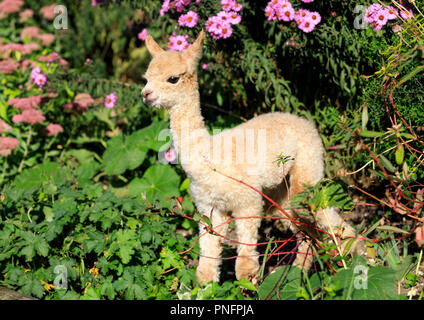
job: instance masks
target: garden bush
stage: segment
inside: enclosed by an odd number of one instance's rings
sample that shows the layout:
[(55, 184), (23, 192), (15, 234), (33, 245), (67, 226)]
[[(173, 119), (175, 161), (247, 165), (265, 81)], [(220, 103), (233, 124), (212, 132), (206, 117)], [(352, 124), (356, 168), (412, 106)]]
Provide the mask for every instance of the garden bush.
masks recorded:
[[(0, 9), (0, 284), (40, 299), (399, 299), (423, 297), (422, 279), (423, 203), (423, 85), (422, 0), (408, 5), (416, 18), (387, 20), (383, 25), (363, 22), (372, 2), (364, 2), (361, 8), (346, 0), (326, 2), (293, 0), (286, 9), (276, 9), (279, 1), (182, 0), (178, 1), (61, 1), (67, 12), (55, 11), (56, 3), (49, 0), (1, 0)], [(209, 221), (197, 213), (188, 188), (190, 182), (176, 160), (171, 146), (167, 111), (149, 108), (141, 100), (142, 78), (150, 59), (143, 40), (150, 33), (165, 48), (184, 51), (203, 28), (208, 32), (199, 69), (199, 78), (203, 112), (209, 129), (232, 127), (257, 114), (273, 111), (286, 111), (307, 117), (319, 127), (326, 152), (326, 178), (319, 184), (296, 198), (297, 209), (309, 212), (320, 207), (335, 206), (341, 210), (346, 219), (356, 219), (358, 236), (367, 239), (367, 259), (350, 254), (352, 239), (344, 253), (337, 242), (321, 243), (313, 248), (316, 258), (315, 269), (308, 275), (287, 264), (297, 249), (286, 249), (265, 231), (259, 284), (255, 286), (249, 279), (234, 280), (224, 263), (223, 270), (229, 274), (222, 283), (196, 284), (195, 267), (198, 256), (197, 226)], [(352, 289), (361, 272), (367, 274), (369, 289)], [(232, 14), (225, 30), (214, 25), (230, 7)], [(315, 21), (305, 24), (301, 12), (315, 14)], [(232, 256), (231, 240), (226, 246), (226, 255)], [(270, 221), (263, 221), (263, 227), (274, 226)], [(68, 24), (64, 30), (57, 23)]]

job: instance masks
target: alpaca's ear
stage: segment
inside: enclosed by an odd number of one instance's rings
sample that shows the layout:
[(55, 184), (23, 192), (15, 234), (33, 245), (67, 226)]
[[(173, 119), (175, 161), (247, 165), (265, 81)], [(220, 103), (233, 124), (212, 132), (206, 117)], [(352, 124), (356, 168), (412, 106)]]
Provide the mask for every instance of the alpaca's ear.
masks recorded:
[(155, 42), (155, 41), (151, 35), (147, 35), (145, 41), (146, 46), (150, 54), (154, 57), (159, 54), (165, 51)]
[(202, 45), (206, 34), (205, 33), (203, 29), (198, 36), (196, 40), (187, 50), (184, 54), (183, 54), (188, 64), (189, 68), (189, 72), (193, 73), (196, 69), (198, 62), (200, 59), (202, 55)]

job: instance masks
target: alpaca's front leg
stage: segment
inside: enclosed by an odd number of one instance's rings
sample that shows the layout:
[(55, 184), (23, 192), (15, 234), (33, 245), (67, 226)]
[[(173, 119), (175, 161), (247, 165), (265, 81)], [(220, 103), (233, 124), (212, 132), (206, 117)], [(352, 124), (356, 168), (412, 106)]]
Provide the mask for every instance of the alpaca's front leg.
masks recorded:
[(233, 213), (236, 218), (240, 218), (235, 220), (238, 240), (239, 243), (237, 249), (238, 253), (238, 257), (236, 260), (236, 278), (238, 279), (251, 277), (256, 275), (259, 270), (259, 266), (258, 255), (256, 249), (256, 245), (258, 238), (258, 232), (261, 222), (261, 218), (249, 218), (255, 216), (260, 216), (262, 208), (261, 207), (256, 209), (252, 208), (241, 209)]
[(211, 221), (213, 230), (220, 235), (218, 235), (210, 232), (205, 234), (207, 231), (204, 225), (200, 224), (200, 240), (199, 238), (200, 254), (199, 263), (196, 274), (199, 283), (206, 283), (210, 281), (219, 282), (219, 270), (222, 259), (221, 258), (223, 236), (225, 236), (228, 228), (228, 224), (224, 223), (226, 220), (226, 215), (213, 208), (201, 208), (200, 213), (209, 217)]

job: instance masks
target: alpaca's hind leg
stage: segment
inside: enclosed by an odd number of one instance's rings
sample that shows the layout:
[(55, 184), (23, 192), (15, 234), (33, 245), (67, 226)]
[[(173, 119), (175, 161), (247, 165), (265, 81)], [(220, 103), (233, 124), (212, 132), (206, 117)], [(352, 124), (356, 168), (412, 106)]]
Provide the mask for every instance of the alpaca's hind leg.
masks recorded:
[(205, 234), (207, 231), (204, 225), (200, 224), (200, 240), (199, 238), (200, 254), (199, 263), (196, 274), (199, 283), (206, 283), (210, 281), (219, 282), (219, 270), (221, 262), (222, 242), (223, 238), (220, 236), (225, 236), (228, 228), (228, 224), (224, 223), (227, 219), (227, 215), (215, 209), (209, 208), (202, 208), (201, 213), (209, 217), (212, 223), (212, 227), (219, 235), (210, 232)]
[(247, 278), (256, 275), (259, 269), (258, 255), (256, 249), (256, 245), (258, 238), (258, 232), (261, 222), (261, 218), (248, 218), (251, 217), (259, 217), (263, 208), (259, 206), (254, 206), (246, 208), (240, 209), (233, 212), (234, 216), (239, 219), (235, 220), (238, 244), (237, 249), (238, 256), (236, 260), (236, 279)]

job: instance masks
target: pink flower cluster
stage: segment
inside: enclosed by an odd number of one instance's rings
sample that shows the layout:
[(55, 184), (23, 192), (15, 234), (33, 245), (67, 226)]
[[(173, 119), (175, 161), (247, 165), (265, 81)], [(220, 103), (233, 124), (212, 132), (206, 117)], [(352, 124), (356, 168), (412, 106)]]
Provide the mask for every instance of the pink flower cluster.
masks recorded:
[(317, 12), (312, 12), (306, 9), (299, 9), (296, 13), (294, 18), (298, 26), (298, 28), (302, 30), (303, 32), (308, 33), (314, 30), (317, 24), (321, 23), (321, 17), (319, 13)]
[(62, 126), (58, 124), (50, 123), (45, 129), (47, 136), (54, 136), (60, 133), (61, 132), (63, 132), (63, 128)]
[[(160, 11), (160, 15), (163, 16), (171, 9), (173, 9), (175, 8), (177, 12), (182, 12), (186, 6), (188, 6), (191, 2), (191, 0), (172, 0), (174, 1), (168, 0), (164, 0)], [(200, 3), (200, 0), (195, 0), (196, 5), (197, 4)]]
[[(398, 18), (399, 14), (398, 10), (391, 6), (384, 6), (378, 3), (374, 3), (368, 7), (364, 18), (366, 22), (370, 23), (374, 30), (381, 30), (383, 26), (384, 26), (391, 20), (395, 20)], [(412, 10), (406, 7), (402, 7), (404, 8), (400, 12), (400, 16), (406, 20), (410, 19), (414, 17)], [(402, 5), (405, 3), (401, 3)]]
[(66, 103), (63, 105), (63, 109), (66, 110), (71, 110), (77, 112), (83, 112), (87, 110), (91, 105), (95, 103), (95, 100), (87, 93), (80, 93), (75, 96), (73, 102)]
[(22, 41), (24, 41), (26, 37), (30, 40), (34, 38), (39, 40), (43, 43), (42, 44), (47, 46), (51, 44), (54, 41), (55, 37), (54, 35), (49, 33), (43, 34), (41, 34), (41, 32), (39, 28), (30, 26), (31, 27), (26, 27), (21, 30), (20, 37)]
[(3, 60), (5, 61), (0, 61), (0, 73), (6, 74), (10, 74), (14, 72), (18, 67), (18, 65), (15, 61), (11, 60)]
[(186, 27), (192, 28), (198, 24), (199, 18), (196, 12), (195, 12), (191, 10), (184, 14), (183, 14), (179, 17), (178, 22), (180, 26), (188, 26)]
[[(307, 33), (308, 33), (314, 30), (317, 24), (319, 24), (321, 20), (321, 15), (317, 12), (312, 12), (306, 9), (300, 9), (296, 12), (293, 7), (289, 0), (270, 0), (265, 9), (265, 15), (268, 21), (278, 20), (288, 22), (294, 20), (296, 21), (298, 28)], [(313, 2), (313, 0), (301, 0), (306, 3)]]
[(19, 142), (17, 139), (8, 137), (0, 137), (0, 155), (4, 157), (5, 157), (11, 154), (11, 151), (17, 148), (19, 144)]
[(13, 107), (21, 110), (25, 110), (35, 108), (39, 106), (42, 103), (43, 99), (41, 96), (30, 96), (32, 97), (22, 98), (13, 98), (8, 100), (8, 104), (13, 106)]
[(20, 123), (24, 122), (33, 125), (37, 123), (42, 123), (47, 118), (45, 118), (40, 110), (31, 108), (25, 110), (20, 114), (14, 115), (12, 118), (12, 122), (16, 123)]
[(17, 12), (21, 9), (19, 8), (24, 5), (24, 1), (22, 0), (4, 0), (0, 2), (0, 19), (8, 15), (9, 14)]
[(170, 50), (182, 52), (185, 52), (190, 45), (190, 43), (186, 40), (188, 39), (188, 35), (178, 35), (174, 32), (169, 39), (168, 45), (168, 49)]
[(222, 38), (225, 39), (230, 37), (233, 32), (232, 25), (238, 25), (241, 21), (241, 17), (238, 12), (242, 9), (242, 5), (238, 3), (233, 0), (221, 0), (221, 6), (223, 10), (219, 12), (214, 16), (210, 17), (206, 22), (206, 29), (211, 35), (213, 39), (217, 40)]

